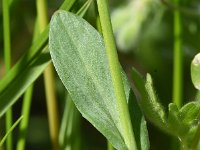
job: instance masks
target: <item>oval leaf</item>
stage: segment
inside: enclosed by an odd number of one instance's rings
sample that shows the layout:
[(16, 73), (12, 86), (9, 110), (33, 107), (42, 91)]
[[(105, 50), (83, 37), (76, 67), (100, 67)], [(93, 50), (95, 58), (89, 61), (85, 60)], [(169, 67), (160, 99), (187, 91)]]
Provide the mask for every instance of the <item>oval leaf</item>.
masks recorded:
[[(50, 25), (49, 42), (49, 46), (50, 52), (52, 59), (54, 65), (60, 78), (67, 89), (70, 95), (76, 106), (83, 116), (99, 130), (112, 144), (116, 148), (120, 150), (128, 150), (124, 140), (123, 133), (124, 130), (119, 119), (119, 113), (116, 102), (116, 96), (114, 90), (110, 70), (108, 65), (108, 61), (106, 56), (106, 52), (102, 36), (90, 25), (83, 19), (68, 12), (59, 11), (53, 15)], [(125, 85), (126, 96), (128, 97), (129, 88)]]

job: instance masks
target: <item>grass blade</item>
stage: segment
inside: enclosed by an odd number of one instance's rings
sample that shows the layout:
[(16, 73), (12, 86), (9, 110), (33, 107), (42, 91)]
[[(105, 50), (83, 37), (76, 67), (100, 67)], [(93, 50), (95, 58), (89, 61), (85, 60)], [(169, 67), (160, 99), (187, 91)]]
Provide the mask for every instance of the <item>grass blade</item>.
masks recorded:
[(38, 77), (44, 70), (50, 62), (50, 56), (48, 52), (44, 52), (38, 57), (37, 58), (33, 63), (29, 64), (29, 66), (20, 73), (13, 82), (10, 83), (4, 91), (0, 93), (0, 117), (4, 114), (9, 107), (22, 95), (32, 82), (34, 82)]
[[(30, 73), (33, 68), (27, 69), (27, 68), (36, 64), (35, 62), (39, 63), (40, 65), (42, 64), (38, 62), (42, 62), (45, 64), (41, 65), (44, 67), (38, 67), (41, 69), (36, 73), (38, 78), (39, 74), (40, 75), (46, 66), (45, 66), (50, 59), (48, 53), (47, 55), (44, 49), (43, 49), (47, 43), (48, 38), (49, 26), (47, 26), (43, 32), (36, 39), (28, 50), (20, 59), (10, 71), (6, 74), (2, 80), (0, 80), (0, 118), (5, 112), (21, 95), (30, 84), (30, 83), (27, 82), (32, 82), (36, 79), (35, 77), (37, 76), (32, 77), (28, 77), (27, 74), (25, 78), (22, 77), (21, 74), (25, 75), (25, 73)], [(69, 10), (76, 1), (77, 0), (65, 0), (61, 7), (59, 8), (62, 9)], [(11, 93), (9, 95), (8, 91), (11, 89), (16, 89)], [(21, 85), (21, 87), (14, 85), (13, 83), (17, 83), (17, 85)], [(18, 82), (19, 78), (21, 80), (22, 84)], [(44, 61), (40, 59), (43, 57)], [(33, 67), (37, 69), (37, 66)], [(25, 81), (25, 79), (29, 80), (29, 81)], [(7, 95), (9, 97), (4, 97)], [(31, 74), (28, 75), (31, 76)], [(25, 84), (28, 83), (27, 85)]]
[(4, 136), (0, 142), (0, 148), (2, 146), (6, 139), (9, 135), (20, 122), (23, 118), (23, 116), (21, 116), (12, 126), (8, 131), (5, 136)]

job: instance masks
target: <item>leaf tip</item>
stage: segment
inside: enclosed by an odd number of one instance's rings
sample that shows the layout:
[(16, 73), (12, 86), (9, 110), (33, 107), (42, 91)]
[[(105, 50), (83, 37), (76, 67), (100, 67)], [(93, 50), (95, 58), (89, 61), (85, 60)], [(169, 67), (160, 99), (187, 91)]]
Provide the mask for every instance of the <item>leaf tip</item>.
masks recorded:
[(191, 67), (191, 75), (192, 81), (196, 89), (200, 90), (200, 77), (199, 79), (200, 73), (200, 53), (196, 54), (198, 55), (195, 55), (194, 59), (192, 60)]
[(198, 66), (200, 65), (200, 53), (198, 53), (194, 58), (192, 62), (193, 65)]

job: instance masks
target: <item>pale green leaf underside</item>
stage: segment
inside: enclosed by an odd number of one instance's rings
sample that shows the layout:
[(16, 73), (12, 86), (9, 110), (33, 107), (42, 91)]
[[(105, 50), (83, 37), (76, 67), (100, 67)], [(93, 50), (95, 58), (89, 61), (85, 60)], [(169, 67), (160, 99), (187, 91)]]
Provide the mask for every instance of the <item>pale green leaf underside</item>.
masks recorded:
[(108, 63), (106, 57), (104, 45), (101, 37), (90, 25), (80, 18), (76, 17), (72, 14), (61, 11), (58, 11), (53, 17), (51, 21), (49, 40), (50, 51), (53, 62), (56, 69), (60, 78), (70, 94), (75, 104), (84, 117), (88, 120), (100, 131), (114, 144), (116, 148), (121, 149), (126, 149), (126, 146), (123, 140), (123, 130), (119, 121), (119, 116), (115, 100), (114, 90), (112, 86), (112, 81), (109, 70)]
[[(124, 141), (123, 135), (124, 135), (122, 126), (119, 120), (119, 112), (116, 103), (116, 97), (108, 64), (105, 47), (101, 35), (90, 25), (86, 21), (81, 18), (74, 15), (70, 13), (62, 11), (57, 11), (59, 12), (55, 13), (51, 21), (50, 28), (49, 43), (50, 53), (55, 67), (58, 74), (69, 93), (76, 106), (83, 116), (95, 126), (112, 144), (116, 148), (120, 150), (126, 150), (127, 148)], [(126, 96), (128, 100), (129, 89), (127, 84), (125, 85)]]
[(194, 58), (191, 64), (191, 75), (192, 81), (196, 89), (200, 90), (200, 53), (198, 53)]

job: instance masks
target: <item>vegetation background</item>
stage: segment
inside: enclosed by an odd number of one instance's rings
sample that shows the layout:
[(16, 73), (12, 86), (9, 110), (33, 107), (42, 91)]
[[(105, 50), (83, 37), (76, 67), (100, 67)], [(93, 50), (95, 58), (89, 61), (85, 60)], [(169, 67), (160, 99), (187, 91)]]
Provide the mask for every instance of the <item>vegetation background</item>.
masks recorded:
[[(198, 53), (200, 49), (200, 0), (182, 0), (177, 8), (175, 3), (171, 0), (110, 0), (111, 16), (119, 54), (120, 62), (128, 75), (132, 66), (136, 68), (145, 75), (148, 71), (152, 75), (156, 91), (160, 98), (163, 105), (167, 107), (172, 100), (173, 74), (173, 44), (174, 40), (173, 35), (173, 14), (176, 9), (180, 10), (181, 14), (181, 24), (182, 32), (181, 37), (182, 41), (183, 67), (182, 78), (183, 76), (183, 97), (183, 104), (196, 99), (196, 91), (191, 81), (190, 70), (190, 65), (194, 55)], [(10, 0), (10, 18), (11, 40), (11, 51), (12, 65), (14, 65), (20, 57), (30, 46), (32, 41), (36, 16), (36, 4), (35, 0)], [(35, 83), (33, 92), (33, 96), (31, 106), (30, 120), (27, 133), (27, 140), (26, 149), (31, 150), (50, 149), (51, 145), (50, 140), (50, 136), (48, 128), (48, 121), (46, 104), (45, 99), (45, 90), (42, 76), (40, 76)], [(81, 142), (81, 149), (90, 150), (106, 149), (106, 140), (93, 126), (88, 123), (85, 119), (81, 118), (80, 124)], [(148, 122), (149, 137), (152, 150), (170, 149), (171, 136), (165, 134)], [(0, 2), (0, 80), (5, 75), (5, 69), (3, 51), (4, 47), (3, 42), (3, 27), (2, 4)], [(56, 75), (56, 88), (58, 99), (59, 120), (61, 120), (64, 108), (65, 100), (65, 90), (59, 78)], [(97, 9), (95, 4), (92, 4), (84, 17), (89, 22), (96, 27), (96, 23)], [(59, 7), (63, 1), (61, 0), (47, 0), (49, 20), (52, 15)], [(21, 99), (13, 106), (13, 120), (15, 120), (20, 116), (22, 104)], [(5, 117), (0, 118), (0, 138), (5, 134)], [(70, 11), (74, 12), (80, 8), (85, 1), (79, 0)], [(15, 145), (17, 141), (17, 129), (12, 133)]]

